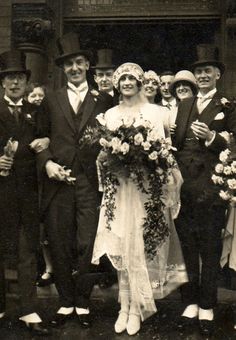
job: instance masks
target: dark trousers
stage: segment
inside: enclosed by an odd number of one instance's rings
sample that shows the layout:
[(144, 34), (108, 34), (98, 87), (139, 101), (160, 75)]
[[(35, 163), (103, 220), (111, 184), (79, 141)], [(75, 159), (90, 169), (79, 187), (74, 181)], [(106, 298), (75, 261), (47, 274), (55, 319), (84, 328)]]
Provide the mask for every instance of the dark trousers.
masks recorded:
[[(37, 292), (35, 283), (36, 281), (36, 257), (34, 252), (30, 249), (25, 233), (24, 228), (22, 228), (20, 232), (19, 238), (18, 251), (18, 263), (17, 267), (18, 275), (18, 281), (19, 293), (21, 312), (21, 316), (27, 315), (31, 313), (36, 312), (36, 308)], [(4, 261), (3, 256), (0, 256), (0, 313), (4, 312), (6, 308), (5, 286), (4, 267)]]
[[(219, 266), (221, 243), (221, 230), (224, 226), (225, 220), (225, 208), (221, 206), (212, 206), (205, 202), (198, 203), (189, 196), (188, 200), (183, 200), (181, 210), (178, 218), (176, 222), (177, 231), (179, 236), (182, 248), (187, 271), (189, 278), (189, 282), (183, 285), (182, 290), (182, 297), (183, 301), (186, 305), (193, 304), (197, 304), (204, 309), (211, 309), (217, 304), (217, 275)], [(200, 267), (200, 263), (202, 263), (201, 269)]]
[[(60, 306), (69, 307), (75, 306), (82, 308), (87, 308), (89, 303), (89, 299), (94, 285), (96, 281), (96, 275), (92, 273), (93, 269), (91, 262), (93, 247), (97, 229), (98, 221), (98, 207), (100, 203), (98, 192), (92, 187), (84, 173), (80, 173), (74, 187), (61, 182), (61, 186), (54, 196), (46, 213), (45, 223), (47, 230), (53, 265), (55, 278), (55, 283), (59, 294)], [(74, 268), (78, 269), (78, 275), (72, 278), (72, 272)]]

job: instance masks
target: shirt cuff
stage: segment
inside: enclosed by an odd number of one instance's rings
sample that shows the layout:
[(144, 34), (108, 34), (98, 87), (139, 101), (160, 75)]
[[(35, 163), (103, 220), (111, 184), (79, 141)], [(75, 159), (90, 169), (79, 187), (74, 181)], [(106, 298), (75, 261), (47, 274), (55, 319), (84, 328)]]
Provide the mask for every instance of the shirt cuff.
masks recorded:
[(216, 131), (212, 130), (214, 131), (210, 131), (213, 132), (213, 136), (210, 141), (205, 141), (205, 145), (206, 147), (210, 146), (213, 142), (216, 136)]

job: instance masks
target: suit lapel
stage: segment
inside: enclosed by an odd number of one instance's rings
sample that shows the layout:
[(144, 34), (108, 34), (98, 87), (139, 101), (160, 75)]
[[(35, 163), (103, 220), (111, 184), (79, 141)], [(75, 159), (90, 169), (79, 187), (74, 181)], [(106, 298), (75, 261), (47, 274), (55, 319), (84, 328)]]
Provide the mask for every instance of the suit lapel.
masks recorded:
[(196, 97), (194, 97), (185, 102), (183, 102), (181, 111), (178, 113), (176, 123), (177, 127), (176, 134), (176, 144), (179, 145), (181, 144), (184, 137), (186, 133), (186, 131), (188, 124), (189, 119), (193, 109), (196, 109)]
[(82, 130), (89, 118), (93, 112), (94, 108), (96, 104), (96, 100), (89, 90), (86, 95), (84, 100), (79, 110), (78, 114), (81, 114), (82, 116), (80, 125), (79, 129), (79, 133)]
[(209, 126), (210, 124), (214, 119), (217, 113), (221, 111), (218, 110), (221, 110), (221, 106), (217, 105), (217, 101), (221, 98), (220, 94), (217, 92), (216, 92), (211, 101), (202, 112), (199, 116), (199, 121), (203, 122), (207, 125)]
[(73, 130), (76, 131), (76, 129), (73, 118), (71, 112), (71, 107), (68, 96), (66, 87), (64, 87), (58, 91), (57, 94), (57, 100), (61, 108), (61, 109), (65, 116), (68, 122), (68, 123)]

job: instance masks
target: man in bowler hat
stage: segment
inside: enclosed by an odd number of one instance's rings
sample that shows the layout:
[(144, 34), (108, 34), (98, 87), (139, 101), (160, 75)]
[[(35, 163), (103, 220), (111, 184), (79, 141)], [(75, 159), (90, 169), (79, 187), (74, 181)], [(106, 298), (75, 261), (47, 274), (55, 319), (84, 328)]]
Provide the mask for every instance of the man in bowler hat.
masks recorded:
[(226, 207), (224, 201), (218, 196), (218, 189), (211, 180), (212, 173), (219, 158), (219, 153), (227, 147), (227, 141), (221, 134), (222, 130), (236, 135), (236, 115), (234, 110), (225, 106), (222, 99), (224, 96), (217, 90), (216, 85), (224, 71), (224, 64), (215, 58), (215, 48), (204, 49), (201, 58), (193, 64), (193, 70), (199, 90), (198, 94), (193, 97), (180, 102), (178, 110), (174, 143), (177, 148), (177, 160), (184, 179), (181, 194), (182, 206), (176, 224), (181, 243), (189, 280), (182, 288), (182, 298), (186, 307), (178, 323), (179, 330), (192, 325), (195, 321), (199, 322), (200, 331), (203, 335), (210, 336), (214, 330), (214, 314), (213, 309), (217, 302), (217, 273), (219, 266), (221, 231), (225, 224), (225, 213)]
[(36, 166), (36, 153), (40, 152), (43, 148), (48, 146), (49, 138), (36, 138), (45, 136), (43, 125), (39, 124), (42, 117), (42, 113), (37, 112), (37, 107), (27, 102), (23, 98), (27, 83), (30, 76), (30, 70), (26, 69), (24, 54), (18, 50), (12, 50), (0, 54), (0, 80), (5, 94), (0, 100), (0, 190), (1, 194), (0, 203), (0, 327), (4, 324), (6, 304), (5, 293), (4, 264), (5, 259), (15, 260), (17, 264), (19, 295), (20, 299), (21, 315), (20, 319), (23, 326), (37, 335), (48, 336), (49, 332), (36, 312), (37, 293), (35, 284), (36, 276), (36, 254), (39, 244), (39, 225), (38, 186)]
[(46, 173), (42, 198), (42, 212), (45, 225), (47, 229), (55, 277), (55, 284), (59, 294), (59, 300), (60, 306), (51, 322), (54, 327), (59, 326), (66, 322), (75, 312), (80, 325), (85, 328), (91, 325), (89, 314), (89, 300), (96, 276), (92, 271), (91, 259), (97, 227), (100, 202), (96, 164), (96, 159), (99, 151), (99, 147), (82, 146), (80, 140), (87, 127), (93, 127), (96, 122), (96, 116), (112, 106), (112, 99), (108, 94), (91, 91), (86, 80), (86, 73), (89, 69), (89, 51), (81, 49), (77, 34), (69, 33), (61, 37), (58, 41), (60, 55), (55, 59), (56, 64), (63, 69), (68, 84), (59, 90), (47, 96), (45, 104), (49, 115), (51, 128), (50, 137), (50, 149), (43, 152), (41, 161)]
[(114, 106), (119, 104), (119, 93), (114, 89), (112, 79), (114, 73), (115, 67), (112, 60), (113, 55), (113, 51), (110, 49), (101, 49), (97, 51), (97, 55), (98, 59), (96, 65), (91, 67), (95, 71), (94, 78), (95, 81), (97, 85), (100, 92), (104, 92), (112, 96), (113, 98), (113, 104)]

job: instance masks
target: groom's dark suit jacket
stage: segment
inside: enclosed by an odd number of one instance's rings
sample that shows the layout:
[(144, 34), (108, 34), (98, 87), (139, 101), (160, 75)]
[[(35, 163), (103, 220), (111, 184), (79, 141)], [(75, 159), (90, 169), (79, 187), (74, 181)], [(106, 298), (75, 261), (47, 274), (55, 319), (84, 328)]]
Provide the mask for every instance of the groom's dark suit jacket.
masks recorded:
[[(227, 148), (226, 140), (219, 134), (224, 131), (231, 132), (236, 136), (236, 111), (222, 104), (221, 99), (225, 97), (218, 92), (216, 92), (211, 101), (200, 115), (197, 109), (197, 97), (195, 96), (180, 102), (176, 122), (176, 131), (173, 142), (177, 149), (178, 150), (176, 154), (178, 162), (184, 178), (184, 184), (182, 190), (183, 195), (196, 195), (196, 199), (201, 201), (208, 200), (220, 200), (217, 193), (219, 189), (215, 186), (211, 179), (214, 168), (219, 159), (219, 153)], [(216, 131), (216, 136), (212, 143), (208, 146), (205, 145), (205, 141), (201, 139), (197, 140), (191, 131), (190, 126), (192, 122), (197, 119), (209, 126), (209, 129)]]
[[(112, 97), (106, 94), (98, 93), (93, 94), (93, 91), (88, 91), (82, 104), (76, 116), (69, 102), (67, 91), (67, 86), (63, 88), (53, 93), (48, 95), (44, 109), (49, 113), (50, 135), (50, 148), (41, 153), (40, 158), (41, 167), (43, 168), (48, 159), (51, 159), (59, 164), (73, 170), (71, 176), (76, 177), (78, 170), (78, 163), (86, 174), (93, 187), (97, 189), (97, 179), (96, 160), (98, 153), (98, 147), (94, 146), (87, 146), (81, 147), (80, 140), (87, 126), (94, 127), (96, 122), (95, 118), (99, 113), (103, 113), (112, 106)], [(42, 213), (46, 210), (50, 202), (54, 195), (63, 183), (50, 179), (45, 175), (44, 187), (42, 199)]]

